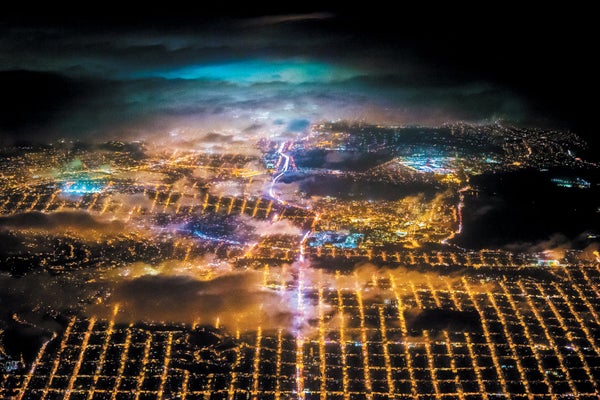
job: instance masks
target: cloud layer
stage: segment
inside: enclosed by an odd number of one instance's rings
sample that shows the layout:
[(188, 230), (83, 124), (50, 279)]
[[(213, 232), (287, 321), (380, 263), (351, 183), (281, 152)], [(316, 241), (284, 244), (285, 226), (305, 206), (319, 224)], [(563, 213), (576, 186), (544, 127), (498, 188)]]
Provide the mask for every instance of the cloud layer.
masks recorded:
[(5, 114), (29, 116), (0, 124), (0, 129), (7, 134), (40, 137), (72, 135), (79, 137), (110, 137), (163, 135), (176, 128), (200, 128), (203, 132), (228, 130), (242, 137), (257, 127), (264, 136), (304, 131), (310, 122), (339, 119), (365, 120), (376, 123), (433, 125), (458, 120), (478, 121), (504, 118), (520, 120), (530, 117), (527, 102), (505, 87), (476, 76), (472, 77), (424, 59), (413, 51), (412, 45), (402, 46), (348, 29), (334, 15), (316, 13), (240, 20), (226, 19), (175, 29), (165, 26), (110, 29), (100, 26), (85, 29), (63, 25), (32, 26), (25, 24), (8, 24), (0, 41), (0, 75), (6, 95), (17, 100)]
[(121, 222), (115, 221), (107, 222), (95, 217), (84, 211), (62, 211), (51, 213), (45, 213), (33, 211), (0, 217), (0, 229), (23, 230), (58, 232), (68, 230), (78, 231), (119, 232), (123, 230), (124, 226)]
[(261, 289), (261, 277), (259, 273), (246, 272), (227, 274), (205, 281), (183, 276), (144, 276), (124, 281), (115, 287), (110, 300), (112, 304), (120, 304), (120, 311), (118, 318), (124, 321), (174, 321), (212, 325), (218, 323), (231, 329), (239, 329), (243, 330), (255, 328), (259, 324), (266, 328), (288, 327), (292, 318), (291, 311), (277, 292)]

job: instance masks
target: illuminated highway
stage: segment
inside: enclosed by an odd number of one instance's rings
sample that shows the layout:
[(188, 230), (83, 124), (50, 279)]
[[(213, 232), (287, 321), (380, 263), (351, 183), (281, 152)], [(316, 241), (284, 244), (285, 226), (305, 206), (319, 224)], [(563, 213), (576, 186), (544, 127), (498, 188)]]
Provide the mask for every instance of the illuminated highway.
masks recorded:
[(278, 168), (281, 164), (281, 160), (284, 159), (283, 164), (270, 183), (269, 192), (270, 197), (282, 204), (286, 204), (279, 196), (274, 193), (274, 187), (278, 180), (287, 172), (289, 168), (290, 156), (284, 153), (283, 151), (287, 144), (287, 142), (282, 142), (279, 146), (277, 152), (279, 159), (276, 165)]
[[(305, 271), (307, 267), (307, 263), (305, 258), (306, 244), (311, 232), (307, 231), (301, 238), (298, 249), (299, 258), (295, 265), (297, 269), (296, 288), (296, 293), (295, 297), (296, 307), (292, 331), (296, 338), (296, 391), (298, 398), (304, 400), (305, 396), (304, 385), (304, 372), (303, 361), (304, 357), (303, 353), (305, 338), (304, 336), (307, 323), (306, 311), (304, 303)], [(274, 187), (278, 180), (288, 171), (290, 163), (290, 156), (283, 152), (288, 142), (284, 142), (279, 145), (277, 152), (279, 158), (277, 166), (281, 165), (280, 169), (273, 178), (270, 184), (269, 191), (269, 195), (282, 205), (287, 203), (274, 193)], [(280, 164), (283, 158), (283, 165)]]

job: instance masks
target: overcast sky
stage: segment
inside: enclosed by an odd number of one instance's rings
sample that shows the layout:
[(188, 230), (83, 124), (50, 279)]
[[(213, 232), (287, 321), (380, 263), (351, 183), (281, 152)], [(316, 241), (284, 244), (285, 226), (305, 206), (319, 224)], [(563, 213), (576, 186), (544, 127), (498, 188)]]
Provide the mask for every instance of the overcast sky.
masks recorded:
[(0, 19), (0, 79), (7, 102), (0, 112), (0, 130), (4, 136), (49, 139), (59, 136), (104, 137), (163, 135), (175, 129), (195, 129), (202, 131), (260, 132), (271, 134), (304, 129), (308, 123), (344, 118), (374, 123), (435, 125), (457, 121), (480, 123), (499, 119), (532, 124), (554, 124), (584, 130), (577, 100), (572, 99), (591, 65), (584, 64), (584, 56), (571, 48), (571, 41), (584, 36), (586, 29), (566, 33), (545, 27), (547, 23), (522, 17), (512, 21), (484, 20), (406, 17), (390, 15), (312, 11), (297, 13), (191, 17), (152, 15), (142, 20), (114, 19), (107, 15), (72, 18), (31, 17), (21, 14)]

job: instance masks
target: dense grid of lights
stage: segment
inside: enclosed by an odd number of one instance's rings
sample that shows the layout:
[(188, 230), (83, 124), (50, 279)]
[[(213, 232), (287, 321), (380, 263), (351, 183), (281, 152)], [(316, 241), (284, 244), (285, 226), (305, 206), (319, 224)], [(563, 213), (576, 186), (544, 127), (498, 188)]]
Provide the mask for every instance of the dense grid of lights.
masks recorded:
[[(194, 347), (187, 342), (189, 333), (203, 326), (125, 325), (109, 321), (71, 318), (61, 337), (42, 347), (31, 367), (22, 377), (2, 383), (4, 396), (12, 394), (19, 400), (29, 398), (144, 399), (148, 398), (225, 399), (249, 398), (364, 399), (420, 398), (453, 399), (486, 398), (491, 395), (509, 398), (558, 399), (567, 395), (590, 400), (596, 397), (600, 375), (600, 355), (597, 344), (599, 303), (594, 291), (600, 280), (600, 266), (562, 266), (551, 282), (505, 275), (483, 281), (478, 278), (445, 278), (444, 282), (420, 281), (400, 281), (394, 274), (373, 276), (368, 282), (337, 276), (335, 288), (317, 281), (303, 289), (305, 297), (313, 299), (316, 315), (312, 330), (299, 337), (283, 329), (237, 332), (233, 339), (236, 344), (224, 358), (222, 370), (203, 375), (181, 360), (194, 357)], [(412, 327), (410, 311), (427, 309), (475, 312), (479, 317), (479, 324), (462, 330)]]

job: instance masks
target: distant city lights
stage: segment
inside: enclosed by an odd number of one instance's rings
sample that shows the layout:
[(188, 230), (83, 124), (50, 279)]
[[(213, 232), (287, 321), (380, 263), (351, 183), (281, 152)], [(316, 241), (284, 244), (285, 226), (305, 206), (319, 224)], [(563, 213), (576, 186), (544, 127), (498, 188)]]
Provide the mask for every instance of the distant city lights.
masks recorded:
[(432, 157), (417, 155), (419, 156), (405, 157), (398, 160), (400, 164), (410, 169), (420, 173), (446, 174), (450, 174), (454, 172), (451, 166), (455, 162), (455, 157)]
[(104, 185), (100, 182), (88, 180), (77, 180), (73, 181), (67, 181), (62, 184), (61, 191), (66, 194), (79, 195), (87, 194), (100, 193), (104, 189)]

